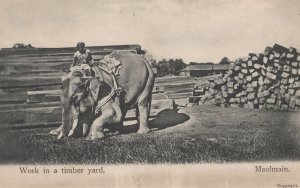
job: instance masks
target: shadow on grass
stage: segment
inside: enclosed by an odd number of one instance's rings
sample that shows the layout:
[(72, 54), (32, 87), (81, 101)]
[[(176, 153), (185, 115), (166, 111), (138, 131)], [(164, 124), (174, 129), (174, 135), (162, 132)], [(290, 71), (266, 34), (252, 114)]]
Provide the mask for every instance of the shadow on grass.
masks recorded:
[[(184, 122), (190, 119), (191, 118), (187, 115), (183, 113), (178, 113), (178, 110), (180, 109), (165, 109), (158, 113), (155, 119), (149, 121), (149, 129), (150, 127), (151, 131), (155, 131), (164, 129), (175, 126)], [(123, 134), (125, 134), (134, 133), (138, 131), (139, 125), (140, 124), (136, 123), (135, 124), (124, 126), (123, 130)]]

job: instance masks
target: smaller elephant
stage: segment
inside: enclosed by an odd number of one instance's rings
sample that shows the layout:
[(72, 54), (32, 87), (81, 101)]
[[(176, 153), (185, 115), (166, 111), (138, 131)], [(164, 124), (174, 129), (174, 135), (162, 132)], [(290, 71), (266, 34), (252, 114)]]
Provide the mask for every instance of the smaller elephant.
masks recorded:
[[(63, 109), (62, 112), (62, 126), (50, 132), (52, 134), (59, 134), (58, 138), (68, 135), (69, 136), (73, 135), (80, 126), (82, 130), (81, 134), (91, 140), (104, 138), (104, 128), (107, 127), (118, 132), (122, 132), (123, 122), (126, 114), (129, 109), (136, 108), (137, 118), (140, 125), (138, 133), (146, 133), (150, 131), (148, 127), (148, 121), (150, 112), (152, 91), (154, 83), (154, 74), (148, 62), (141, 56), (130, 52), (116, 51), (109, 55), (114, 57), (122, 62), (123, 66), (119, 72), (119, 76), (114, 77), (109, 73), (105, 71), (100, 71), (100, 75), (95, 77), (84, 77), (81, 71), (76, 71), (69, 74), (63, 81), (61, 99)], [(122, 92), (117, 89), (116, 85), (120, 88)]]

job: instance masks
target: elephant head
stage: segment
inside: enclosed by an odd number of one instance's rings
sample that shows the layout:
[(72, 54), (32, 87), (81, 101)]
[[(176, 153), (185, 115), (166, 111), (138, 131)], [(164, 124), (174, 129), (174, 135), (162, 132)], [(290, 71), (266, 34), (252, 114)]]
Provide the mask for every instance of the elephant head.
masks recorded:
[[(72, 72), (63, 80), (62, 85), (61, 101), (62, 105), (62, 130), (57, 138), (67, 135), (69, 136), (73, 135), (74, 131), (77, 130), (77, 132), (84, 135), (87, 133), (89, 126), (95, 117), (94, 109), (98, 101), (109, 94), (112, 89), (109, 85), (98, 77), (85, 77), (79, 72)], [(75, 128), (82, 128), (81, 130)]]

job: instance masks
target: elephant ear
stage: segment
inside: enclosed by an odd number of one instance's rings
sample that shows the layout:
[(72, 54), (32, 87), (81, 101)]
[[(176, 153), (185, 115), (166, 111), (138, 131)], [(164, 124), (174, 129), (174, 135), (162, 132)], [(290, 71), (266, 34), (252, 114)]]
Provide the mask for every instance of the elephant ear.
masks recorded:
[(89, 89), (92, 95), (95, 100), (101, 100), (102, 98), (106, 96), (110, 93), (112, 89), (110, 85), (105, 82), (100, 80), (101, 79), (93, 79), (86, 82), (87, 86)]

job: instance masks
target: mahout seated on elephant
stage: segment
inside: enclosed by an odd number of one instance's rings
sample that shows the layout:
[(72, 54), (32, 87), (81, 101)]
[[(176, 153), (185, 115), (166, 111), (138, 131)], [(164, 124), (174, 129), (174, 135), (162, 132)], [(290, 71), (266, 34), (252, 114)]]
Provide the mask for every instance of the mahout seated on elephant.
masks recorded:
[[(136, 113), (139, 124), (139, 128), (138, 133), (146, 133), (150, 131), (148, 127), (148, 120), (150, 112), (152, 91), (154, 83), (154, 74), (147, 60), (141, 56), (130, 52), (120, 51), (114, 51), (109, 55), (121, 61), (123, 67), (119, 71), (119, 76), (115, 77), (106, 71), (99, 69), (100, 74), (93, 77), (86, 77), (81, 71), (74, 71), (65, 76), (62, 82), (62, 91), (61, 95), (62, 111), (62, 125), (58, 128), (50, 132), (50, 134), (57, 134), (59, 139), (64, 136), (72, 136), (76, 132), (91, 140), (104, 138), (104, 128), (107, 126), (120, 132), (122, 131), (123, 123), (126, 114), (129, 109), (136, 108)], [(117, 92), (116, 85), (122, 89), (121, 93)]]

